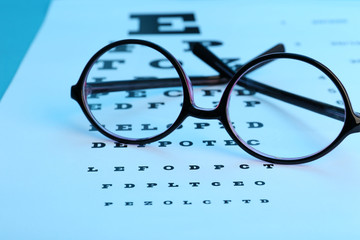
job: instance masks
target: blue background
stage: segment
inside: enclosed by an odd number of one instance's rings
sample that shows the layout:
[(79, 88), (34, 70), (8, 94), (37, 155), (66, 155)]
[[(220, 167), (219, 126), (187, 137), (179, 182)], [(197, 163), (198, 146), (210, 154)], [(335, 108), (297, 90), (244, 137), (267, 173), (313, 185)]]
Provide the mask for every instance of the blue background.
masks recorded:
[(45, 16), (50, 2), (50, 0), (0, 0), (0, 100), (15, 74), (22, 60), (33, 40), (37, 32), (38, 31)]

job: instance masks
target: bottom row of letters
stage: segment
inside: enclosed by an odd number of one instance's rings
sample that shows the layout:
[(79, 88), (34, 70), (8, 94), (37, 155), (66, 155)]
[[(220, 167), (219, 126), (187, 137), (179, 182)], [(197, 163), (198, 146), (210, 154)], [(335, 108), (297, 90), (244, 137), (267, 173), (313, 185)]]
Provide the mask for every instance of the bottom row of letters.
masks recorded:
[(140, 201), (136, 202), (132, 201), (118, 202), (106, 202), (105, 201), (104, 206), (108, 207), (111, 206), (117, 206), (115, 205), (122, 206), (155, 206), (164, 205), (168, 206), (175, 205), (179, 206), (180, 205), (209, 205), (213, 204), (220, 205), (218, 204), (227, 205), (231, 205), (236, 204), (238, 205), (239, 203), (244, 204), (259, 203), (263, 204), (264, 203), (269, 203), (269, 199), (260, 199), (254, 200), (248, 199), (234, 200), (227, 200), (219, 200), (215, 201), (209, 200), (205, 200), (195, 201), (185, 200), (179, 201), (181, 200), (175, 201), (170, 200), (160, 201)]

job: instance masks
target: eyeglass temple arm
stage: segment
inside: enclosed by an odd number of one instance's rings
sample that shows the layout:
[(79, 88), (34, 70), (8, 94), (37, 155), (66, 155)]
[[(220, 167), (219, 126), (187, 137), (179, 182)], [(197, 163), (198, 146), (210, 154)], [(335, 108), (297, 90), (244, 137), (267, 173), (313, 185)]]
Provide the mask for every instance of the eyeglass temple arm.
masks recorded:
[[(176, 87), (180, 86), (179, 78), (163, 78), (159, 79), (144, 79), (117, 81), (98, 82), (92, 83), (87, 83), (89, 94), (105, 93), (112, 92), (127, 90), (149, 89), (158, 88), (172, 87)], [(210, 85), (214, 85), (227, 83), (230, 79), (226, 76), (188, 76), (191, 80), (192, 85), (196, 86), (203, 85), (203, 86)], [(277, 52), (285, 52), (284, 44), (278, 44), (259, 55), (257, 57), (267, 54)], [(253, 71), (267, 63), (267, 62), (257, 66), (249, 71)], [(219, 72), (221, 69), (214, 69)], [(212, 64), (208, 63), (210, 66)]]
[[(153, 78), (148, 79), (141, 79), (131, 80), (113, 81), (101, 82), (87, 83), (88, 94), (93, 94), (114, 92), (121, 91), (127, 91), (147, 89), (161, 88), (176, 87), (180, 87), (181, 83), (178, 78), (158, 78), (160, 79)], [(227, 78), (219, 76), (191, 76), (192, 85), (215, 85), (229, 82)]]
[[(239, 85), (247, 89), (252, 90), (277, 99), (312, 111), (338, 120), (344, 121), (344, 116), (345, 114), (344, 109), (304, 97), (288, 92), (272, 87), (250, 79), (246, 77), (242, 77), (237, 83)], [(229, 67), (214, 54), (208, 49), (201, 44), (195, 44), (192, 50), (194, 54), (206, 63), (215, 70), (222, 76), (229, 78), (233, 77), (236, 72)], [(248, 73), (264, 65), (260, 64), (246, 73)]]
[[(200, 43), (196, 43), (192, 48), (192, 52), (203, 61), (206, 63), (215, 70), (222, 76), (231, 79), (232, 77), (235, 73), (236, 72), (229, 67), (225, 64), (225, 63), (209, 50), (201, 44)], [(274, 53), (285, 52), (285, 48), (283, 44), (279, 43), (273, 47), (257, 56), (253, 59), (272, 53)], [(267, 61), (257, 65), (248, 71), (247, 73), (249, 73), (256, 70), (261, 67), (271, 62), (272, 61)], [(242, 67), (242, 65), (240, 65), (237, 69), (236, 71)]]

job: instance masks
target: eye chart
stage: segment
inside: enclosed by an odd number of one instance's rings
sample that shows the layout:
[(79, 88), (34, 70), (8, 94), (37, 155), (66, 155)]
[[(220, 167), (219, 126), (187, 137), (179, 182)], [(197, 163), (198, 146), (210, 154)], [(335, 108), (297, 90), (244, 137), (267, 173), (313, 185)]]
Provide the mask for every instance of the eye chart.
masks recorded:
[[(188, 76), (210, 76), (218, 74), (189, 51), (195, 43), (201, 42), (231, 67), (235, 69), (279, 43), (284, 44), (286, 51), (306, 55), (324, 63), (338, 76), (347, 90), (355, 111), (360, 109), (359, 88), (360, 64), (359, 3), (350, 1), (307, 2), (292, 4), (284, 2), (272, 3), (239, 1), (163, 1), (128, 3), (116, 1), (53, 1), (42, 27), (11, 85), (0, 103), (2, 133), (1, 142), (1, 162), (0, 239), (256, 239), (276, 237), (280, 239), (355, 239), (359, 238), (360, 210), (359, 206), (360, 160), (358, 151), (359, 135), (353, 134), (326, 156), (307, 164), (289, 166), (268, 163), (254, 158), (238, 147), (218, 121), (188, 118), (175, 131), (165, 138), (146, 145), (132, 145), (111, 141), (96, 131), (83, 114), (77, 103), (70, 98), (70, 87), (76, 83), (89, 58), (103, 46), (118, 40), (131, 38), (151, 41), (165, 48), (177, 58)], [(114, 131), (125, 134), (137, 131), (147, 136), (157, 129), (166, 129), (171, 121), (152, 121), (154, 116), (165, 119), (167, 114), (158, 110), (170, 103), (180, 108), (182, 97), (176, 90), (156, 90), (168, 101), (160, 102), (153, 100), (150, 89), (125, 92), (127, 101), (114, 102), (112, 109), (125, 114), (135, 108), (134, 99), (141, 102), (150, 117), (134, 121), (113, 122)], [(233, 127), (249, 132), (248, 145), (261, 146), (268, 132), (267, 118), (258, 113), (265, 102), (255, 92), (239, 87), (233, 97), (239, 99), (239, 111), (244, 111), (244, 123)], [(195, 103), (202, 108), (212, 108), (216, 106), (225, 88), (221, 86), (194, 86)], [(152, 77), (167, 67), (160, 59), (143, 57), (146, 62), (138, 72), (138, 77)], [(97, 63), (100, 70), (92, 76), (95, 82), (105, 82), (103, 71), (123, 65), (118, 59), (107, 59)], [(330, 87), (324, 84), (322, 94), (330, 96), (335, 105), (342, 106), (342, 102)], [(93, 95), (92, 108), (103, 111), (102, 106)], [(315, 82), (321, 87), (322, 75)]]

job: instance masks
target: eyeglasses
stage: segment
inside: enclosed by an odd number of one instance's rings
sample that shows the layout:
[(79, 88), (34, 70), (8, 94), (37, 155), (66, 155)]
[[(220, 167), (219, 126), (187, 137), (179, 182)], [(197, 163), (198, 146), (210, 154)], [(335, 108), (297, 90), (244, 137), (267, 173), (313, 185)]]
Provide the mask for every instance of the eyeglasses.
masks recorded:
[[(283, 45), (278, 45), (240, 67), (235, 71), (201, 44), (195, 44), (192, 49), (193, 53), (217, 72), (215, 76), (187, 76), (180, 62), (165, 49), (148, 41), (131, 39), (114, 42), (99, 50), (87, 63), (76, 85), (71, 87), (71, 97), (78, 102), (85, 115), (93, 126), (104, 135), (118, 142), (128, 144), (146, 144), (162, 139), (180, 126), (185, 119), (190, 116), (202, 119), (215, 119), (219, 120), (234, 142), (251, 155), (268, 162), (284, 164), (296, 164), (312, 161), (330, 152), (348, 135), (360, 131), (360, 114), (353, 111), (347, 93), (338, 78), (325, 66), (309, 57), (285, 52)], [(194, 89), (199, 87), (204, 93), (196, 105), (194, 101)], [(219, 101), (214, 103), (214, 94), (221, 94)]]

